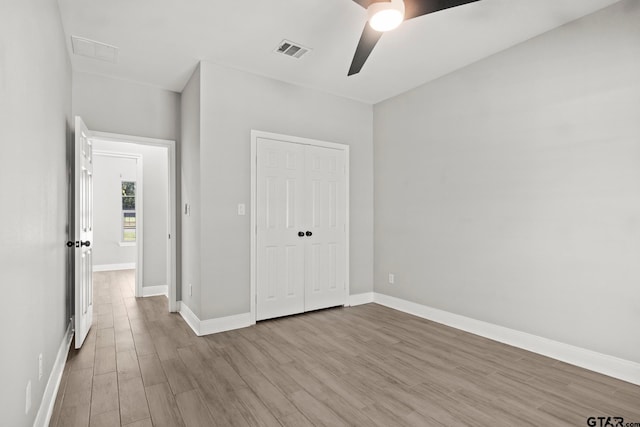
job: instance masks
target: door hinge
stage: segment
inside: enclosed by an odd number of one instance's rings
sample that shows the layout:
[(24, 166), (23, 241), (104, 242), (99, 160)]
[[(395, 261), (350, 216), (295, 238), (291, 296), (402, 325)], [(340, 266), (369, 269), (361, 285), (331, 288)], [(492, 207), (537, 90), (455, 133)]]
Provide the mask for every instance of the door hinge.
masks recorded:
[(171, 239), (171, 235), (169, 233), (168, 235), (168, 239)]

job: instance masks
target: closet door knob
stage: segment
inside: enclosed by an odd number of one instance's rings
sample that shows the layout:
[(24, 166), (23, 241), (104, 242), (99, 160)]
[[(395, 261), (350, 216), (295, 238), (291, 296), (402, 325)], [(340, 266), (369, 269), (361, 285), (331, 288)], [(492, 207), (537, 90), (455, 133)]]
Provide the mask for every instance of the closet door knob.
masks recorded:
[(312, 232), (310, 231), (306, 231), (306, 236), (312, 236)]
[(304, 237), (305, 233), (301, 231), (299, 231), (298, 234), (299, 237)]

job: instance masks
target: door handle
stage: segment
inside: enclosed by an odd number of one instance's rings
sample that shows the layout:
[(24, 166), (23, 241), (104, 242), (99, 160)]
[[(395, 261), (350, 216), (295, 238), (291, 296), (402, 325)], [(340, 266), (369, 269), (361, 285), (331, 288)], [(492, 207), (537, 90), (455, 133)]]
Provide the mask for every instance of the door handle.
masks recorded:
[(299, 231), (298, 234), (299, 237), (304, 237), (305, 233), (303, 231)]
[(312, 236), (312, 232), (310, 231), (306, 231), (306, 236)]
[(78, 248), (83, 246), (90, 247), (90, 241), (78, 241), (72, 242), (74, 241), (67, 241), (66, 244), (66, 246), (70, 248), (71, 247), (76, 246), (74, 247)]

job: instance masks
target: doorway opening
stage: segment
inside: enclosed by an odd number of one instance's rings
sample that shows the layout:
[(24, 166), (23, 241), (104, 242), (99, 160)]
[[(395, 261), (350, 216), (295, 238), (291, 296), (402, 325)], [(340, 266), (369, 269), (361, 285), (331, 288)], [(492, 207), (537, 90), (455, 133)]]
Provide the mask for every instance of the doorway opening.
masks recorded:
[(131, 294), (137, 297), (164, 295), (168, 298), (168, 311), (176, 311), (176, 244), (175, 141), (162, 140), (99, 132), (91, 132), (94, 157), (94, 216), (95, 223), (93, 272), (110, 271), (128, 278)]
[[(121, 146), (125, 143), (106, 143), (102, 141), (93, 141), (94, 245), (93, 272), (120, 272), (129, 271), (132, 280), (127, 281), (130, 289), (123, 289), (126, 293), (137, 297), (144, 296), (142, 291), (144, 256), (143, 232), (144, 228), (144, 174), (143, 155), (137, 146)], [(154, 230), (154, 234), (160, 231), (165, 235), (165, 230)], [(167, 260), (160, 260), (165, 265)], [(165, 190), (162, 194), (167, 195)]]

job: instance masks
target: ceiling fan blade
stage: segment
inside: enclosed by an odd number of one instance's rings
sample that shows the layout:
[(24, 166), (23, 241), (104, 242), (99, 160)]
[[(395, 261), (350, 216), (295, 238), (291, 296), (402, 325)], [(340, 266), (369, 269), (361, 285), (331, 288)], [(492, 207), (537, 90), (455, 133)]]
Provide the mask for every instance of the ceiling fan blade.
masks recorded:
[(417, 17), (442, 10), (478, 1), (480, 0), (405, 0), (405, 20)]
[(370, 4), (377, 2), (389, 2), (392, 0), (353, 0), (353, 1), (361, 6), (366, 9), (370, 6)]
[(374, 30), (366, 23), (356, 49), (348, 74), (348, 76), (359, 73), (364, 64), (378, 41), (381, 37), (383, 33)]

